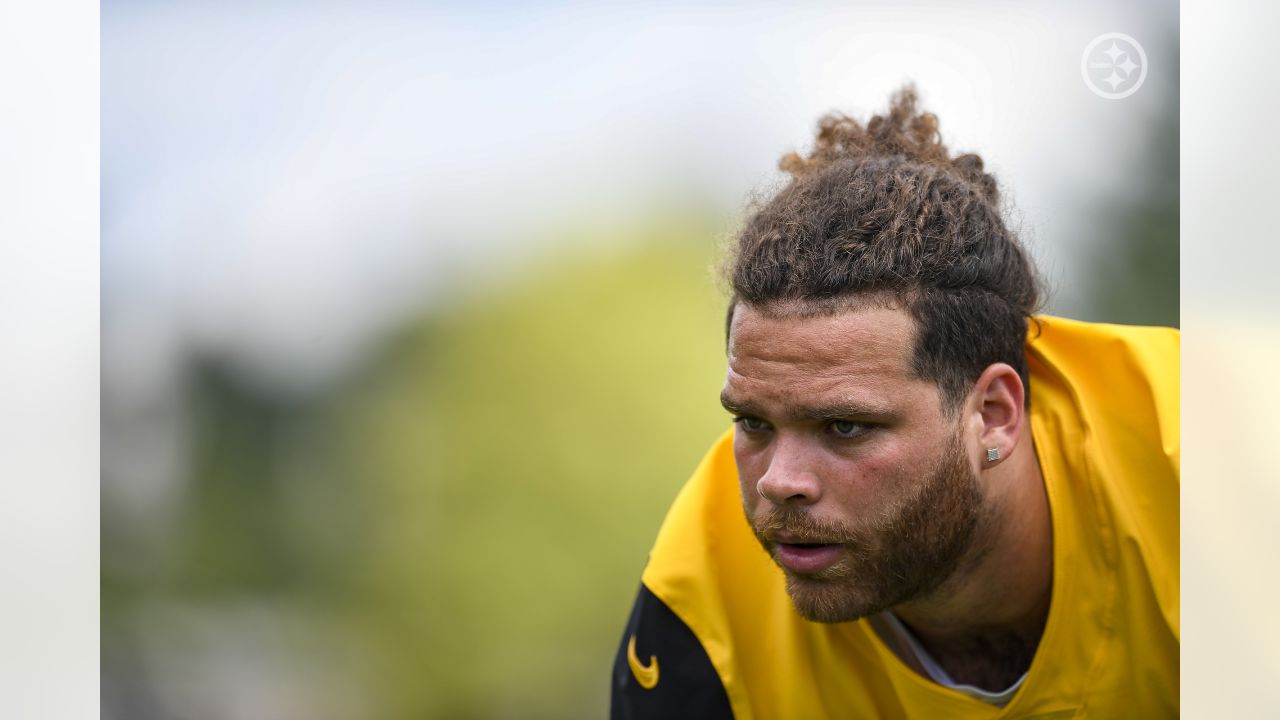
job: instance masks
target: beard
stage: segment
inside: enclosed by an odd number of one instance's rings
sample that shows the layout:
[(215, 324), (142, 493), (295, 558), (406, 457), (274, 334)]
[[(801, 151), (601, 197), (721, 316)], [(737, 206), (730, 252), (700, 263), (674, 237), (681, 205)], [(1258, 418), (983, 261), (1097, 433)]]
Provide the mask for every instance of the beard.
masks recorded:
[(800, 615), (815, 622), (832, 623), (858, 619), (934, 593), (955, 573), (969, 554), (971, 563), (986, 551), (975, 543), (989, 517), (978, 480), (956, 435), (952, 437), (933, 472), (907, 496), (867, 523), (857, 526), (817, 519), (792, 506), (777, 506), (761, 518), (748, 518), (756, 537), (777, 562), (771, 535), (781, 533), (843, 547), (840, 560), (816, 573), (797, 573), (783, 566), (788, 594)]

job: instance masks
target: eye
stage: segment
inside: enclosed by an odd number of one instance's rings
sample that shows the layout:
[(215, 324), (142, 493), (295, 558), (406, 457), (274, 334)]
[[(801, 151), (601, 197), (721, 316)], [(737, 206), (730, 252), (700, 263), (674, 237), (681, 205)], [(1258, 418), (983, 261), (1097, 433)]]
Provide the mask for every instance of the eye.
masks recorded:
[(866, 424), (853, 421), (838, 420), (832, 422), (829, 426), (832, 432), (839, 437), (848, 438), (858, 437), (869, 430), (871, 426)]
[(761, 432), (769, 428), (768, 423), (758, 418), (746, 416), (740, 416), (735, 418), (735, 422), (739, 424), (745, 432)]

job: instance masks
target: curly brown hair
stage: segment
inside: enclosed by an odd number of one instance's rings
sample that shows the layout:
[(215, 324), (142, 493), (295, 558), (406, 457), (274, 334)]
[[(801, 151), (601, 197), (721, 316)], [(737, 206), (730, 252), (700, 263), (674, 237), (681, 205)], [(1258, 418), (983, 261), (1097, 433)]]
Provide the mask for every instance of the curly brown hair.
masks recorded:
[(829, 314), (858, 301), (875, 300), (901, 306), (911, 314), (917, 327), (912, 372), (939, 385), (945, 407), (956, 411), (981, 372), (994, 361), (1008, 363), (1028, 383), (1024, 346), (1029, 320), (1040, 304), (1041, 283), (1025, 249), (1001, 218), (999, 187), (977, 154), (967, 153), (952, 157), (940, 139), (936, 115), (918, 110), (917, 90), (910, 83), (892, 96), (888, 114), (873, 116), (865, 125), (840, 113), (827, 114), (818, 123), (815, 146), (807, 158), (791, 152), (782, 158), (778, 166), (792, 177), (788, 185), (754, 211), (730, 252), (723, 272), (733, 292), (727, 320), (739, 302), (776, 314)]

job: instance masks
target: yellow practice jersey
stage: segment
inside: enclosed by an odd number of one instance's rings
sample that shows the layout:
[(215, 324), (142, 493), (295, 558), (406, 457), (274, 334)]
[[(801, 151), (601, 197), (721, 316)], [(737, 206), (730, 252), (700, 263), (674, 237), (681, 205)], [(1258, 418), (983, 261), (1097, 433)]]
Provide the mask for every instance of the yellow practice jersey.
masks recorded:
[(812, 623), (797, 615), (786, 592), (783, 575), (750, 532), (740, 499), (730, 431), (716, 442), (674, 502), (653, 547), (613, 671), (613, 718), (720, 717), (802, 720), (809, 718), (1158, 718), (1179, 714), (1179, 335), (1176, 330), (1086, 323), (1042, 316), (1030, 328), (1027, 349), (1030, 371), (1030, 425), (1051, 508), (1054, 544), (1052, 601), (1045, 630), (1025, 680), (1005, 707), (996, 707), (925, 679), (904, 664), (864, 620), (835, 624)]

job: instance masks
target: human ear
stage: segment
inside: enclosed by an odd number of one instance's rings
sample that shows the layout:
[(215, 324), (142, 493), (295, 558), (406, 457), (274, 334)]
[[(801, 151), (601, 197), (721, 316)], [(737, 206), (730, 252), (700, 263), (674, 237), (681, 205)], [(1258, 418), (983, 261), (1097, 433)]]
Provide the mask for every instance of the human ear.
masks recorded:
[(1016, 370), (1004, 363), (994, 363), (986, 368), (976, 381), (971, 394), (970, 415), (974, 422), (981, 445), (980, 450), (984, 468), (993, 466), (1009, 456), (1020, 441), (1025, 408), (1024, 402), (1025, 388)]

